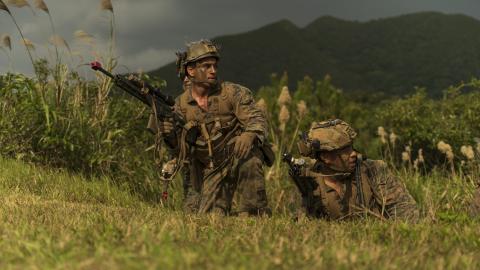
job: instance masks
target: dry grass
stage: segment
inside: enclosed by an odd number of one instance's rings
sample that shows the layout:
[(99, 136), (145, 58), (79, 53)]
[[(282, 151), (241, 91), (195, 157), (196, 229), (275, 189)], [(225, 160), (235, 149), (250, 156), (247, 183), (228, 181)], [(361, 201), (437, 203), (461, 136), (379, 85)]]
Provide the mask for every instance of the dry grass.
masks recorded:
[(7, 12), (15, 25), (22, 39), (28, 54), (28, 55), (33, 67), (35, 66), (34, 64), (34, 60), (30, 50), (27, 44), (28, 44), (27, 39), (25, 38), (21, 29), (15, 18), (10, 11), (3, 1), (0, 0), (0, 10), (3, 10)]
[(32, 51), (35, 50), (35, 46), (33, 42), (30, 40), (26, 38), (23, 40), (23, 44), (26, 48), (27, 46), (27, 49)]
[(11, 39), (9, 35), (5, 34), (1, 36), (1, 43), (3, 47), (8, 48), (11, 52), (12, 48), (11, 43)]
[(30, 4), (25, 0), (6, 0), (5, 2), (10, 5), (12, 5), (18, 8), (26, 7), (30, 7)]
[(100, 6), (102, 10), (107, 10), (113, 12), (113, 7), (111, 1), (112, 0), (101, 0), (101, 6)]
[(1, 0), (0, 1), (0, 10), (3, 10), (10, 14), (10, 11), (6, 4)]
[(41, 10), (47, 13), (48, 14), (50, 14), (50, 12), (47, 5), (46, 4), (43, 0), (33, 0), (34, 4), (36, 8)]
[(76, 32), (75, 30), (74, 36), (76, 39), (89, 45), (91, 45), (93, 44), (95, 39), (94, 38), (91, 34), (89, 34), (83, 30), (77, 30)]

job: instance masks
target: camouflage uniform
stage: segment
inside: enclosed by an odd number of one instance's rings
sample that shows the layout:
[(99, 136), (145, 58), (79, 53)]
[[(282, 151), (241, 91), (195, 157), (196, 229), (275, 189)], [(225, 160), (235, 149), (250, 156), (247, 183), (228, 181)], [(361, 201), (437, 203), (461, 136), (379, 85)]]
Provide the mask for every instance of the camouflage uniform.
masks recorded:
[[(191, 95), (191, 90), (187, 89), (178, 99), (176, 110), (190, 123), (204, 130), (197, 140), (195, 146), (190, 149), (189, 160), (190, 179), (192, 184), (191, 196), (196, 193), (200, 194), (198, 205), (198, 212), (203, 213), (215, 210), (226, 214), (231, 211), (233, 196), (236, 191), (240, 195), (236, 211), (252, 213), (267, 210), (267, 203), (263, 173), (263, 166), (264, 156), (259, 146), (263, 143), (266, 130), (265, 121), (262, 113), (255, 106), (254, 100), (249, 90), (239, 85), (225, 82), (221, 84), (215, 89), (209, 93), (208, 101), (209, 105), (208, 111), (203, 111), (197, 104)], [(233, 147), (235, 140), (243, 132), (253, 132), (257, 134), (257, 142), (247, 158), (240, 160), (233, 157)], [(190, 200), (197, 200), (192, 197), (187, 199), (189, 204), (196, 204)], [(209, 155), (209, 143), (213, 154)], [(212, 161), (213, 167), (209, 166)]]
[[(250, 90), (240, 85), (228, 82), (219, 83), (208, 91), (208, 110), (206, 111), (200, 107), (192, 96), (192, 84), (188, 82), (188, 78), (180, 77), (186, 81), (183, 92), (176, 100), (175, 110), (187, 123), (182, 130), (175, 130), (175, 139), (170, 138), (167, 144), (171, 146), (178, 156), (185, 156), (186, 165), (185, 169), (188, 176), (186, 191), (185, 205), (187, 209), (198, 213), (215, 212), (223, 214), (238, 213), (256, 214), (269, 212), (267, 201), (263, 171), (265, 147), (266, 121), (264, 115), (256, 106)], [(255, 142), (247, 157), (242, 160), (233, 156), (233, 148), (237, 139), (245, 132), (255, 134)], [(215, 47), (210, 43), (196, 43), (197, 48), (190, 48), (183, 57), (190, 57), (196, 61), (205, 56), (213, 56), (218, 57)], [(192, 132), (197, 133), (193, 145), (189, 145), (185, 142)], [(180, 67), (183, 71), (185, 64), (183, 58)], [(238, 198), (233, 205), (234, 196)], [(179, 72), (180, 76), (185, 75)]]
[[(326, 173), (326, 165), (317, 157), (320, 151), (335, 151), (351, 145), (356, 134), (345, 122), (337, 119), (333, 121), (314, 122), (310, 131), (299, 144), (300, 153), (306, 157), (302, 159), (292, 159), (294, 164), (299, 164), (296, 171), (291, 170), (290, 174), (297, 185), (301, 185), (304, 191), (302, 195), (305, 214), (312, 217), (332, 219), (343, 219), (358, 216), (371, 215), (381, 218), (390, 218), (417, 221), (419, 213), (416, 203), (399, 179), (390, 173), (385, 162), (378, 160), (362, 160), (361, 156), (357, 157), (355, 171), (351, 173), (345, 173), (339, 172), (333, 175)], [(339, 180), (340, 193), (338, 186), (334, 187), (328, 180), (330, 176)]]

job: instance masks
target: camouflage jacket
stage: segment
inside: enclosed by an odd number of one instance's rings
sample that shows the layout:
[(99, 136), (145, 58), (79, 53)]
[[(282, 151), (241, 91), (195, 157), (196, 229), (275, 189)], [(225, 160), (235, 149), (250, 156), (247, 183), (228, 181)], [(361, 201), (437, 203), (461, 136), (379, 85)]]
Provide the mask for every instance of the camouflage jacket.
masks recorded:
[(349, 176), (341, 182), (340, 186), (342, 191), (341, 194), (326, 181), (325, 176), (322, 176), (315, 168), (317, 164), (313, 161), (303, 169), (298, 177), (302, 183), (307, 183), (310, 189), (309, 195), (303, 197), (303, 204), (307, 215), (315, 217), (333, 219), (342, 219), (366, 214), (375, 216), (384, 219), (399, 219), (413, 221), (417, 221), (419, 214), (416, 202), (399, 179), (390, 172), (384, 162), (379, 160), (367, 160), (361, 162), (361, 174), (362, 188), (365, 200), (365, 206), (359, 205), (357, 201), (357, 184), (354, 174)]
[(201, 161), (201, 163), (206, 164), (210, 148), (213, 155), (214, 162), (218, 164), (225, 160), (226, 157), (231, 156), (231, 150), (235, 137), (239, 135), (243, 132), (252, 132), (256, 134), (259, 145), (264, 142), (266, 135), (266, 121), (263, 113), (255, 106), (255, 102), (252, 94), (250, 90), (240, 85), (228, 82), (223, 82), (209, 92), (208, 101), (208, 110), (206, 111), (199, 107), (194, 98), (192, 97), (190, 84), (185, 84), (185, 91), (176, 100), (175, 110), (186, 120), (187, 129), (195, 125), (200, 131), (199, 135), (196, 140), (192, 155)]

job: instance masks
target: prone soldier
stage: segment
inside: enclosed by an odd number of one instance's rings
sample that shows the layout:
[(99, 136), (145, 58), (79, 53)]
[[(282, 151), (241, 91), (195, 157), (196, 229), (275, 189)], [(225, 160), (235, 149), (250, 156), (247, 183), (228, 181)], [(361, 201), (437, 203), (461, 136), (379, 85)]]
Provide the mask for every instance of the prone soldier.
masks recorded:
[(308, 134), (304, 133), (298, 145), (299, 151), (303, 158), (299, 159), (293, 158), (289, 155), (284, 155), (284, 160), (290, 164), (290, 175), (301, 193), (303, 207), (307, 216), (319, 218), (324, 218), (336, 220), (361, 216), (371, 215), (384, 219), (399, 219), (417, 222), (419, 214), (416, 202), (398, 178), (390, 173), (385, 162), (378, 160), (363, 159), (361, 155), (353, 149), (353, 141), (357, 133), (344, 121), (338, 119), (321, 122), (313, 122)]

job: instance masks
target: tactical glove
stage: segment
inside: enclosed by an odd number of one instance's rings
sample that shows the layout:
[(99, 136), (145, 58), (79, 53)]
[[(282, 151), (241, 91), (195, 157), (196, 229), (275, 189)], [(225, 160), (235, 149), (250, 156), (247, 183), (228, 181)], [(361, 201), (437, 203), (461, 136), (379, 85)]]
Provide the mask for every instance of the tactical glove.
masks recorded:
[(242, 159), (246, 158), (249, 154), (254, 142), (255, 137), (256, 139), (256, 134), (252, 132), (244, 132), (239, 136), (237, 138), (234, 148), (234, 154), (236, 158)]
[(170, 134), (171, 134), (174, 129), (174, 127), (173, 122), (165, 120), (167, 121), (163, 121), (159, 122), (159, 129), (160, 133), (166, 136)]
[(165, 119), (162, 121), (157, 120), (157, 119), (153, 113), (150, 115), (149, 122), (147, 127), (152, 133), (156, 134), (158, 132), (163, 136), (167, 136), (172, 133), (174, 129), (173, 120), (171, 119)]

